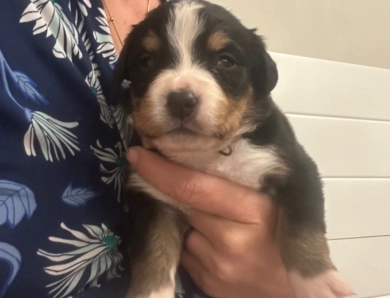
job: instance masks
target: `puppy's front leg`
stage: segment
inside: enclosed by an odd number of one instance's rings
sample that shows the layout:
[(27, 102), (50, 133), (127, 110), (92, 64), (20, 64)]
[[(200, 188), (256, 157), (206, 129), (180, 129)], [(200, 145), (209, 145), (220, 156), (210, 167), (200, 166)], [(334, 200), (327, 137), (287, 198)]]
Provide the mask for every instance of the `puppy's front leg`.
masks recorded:
[(285, 212), (280, 212), (278, 235), (278, 239), (281, 255), (288, 272), (290, 283), (297, 298), (342, 298), (352, 295), (353, 293), (349, 286), (337, 271), (329, 257), (329, 251), (326, 239), (324, 233), (311, 227), (302, 228), (294, 224)]
[(137, 245), (136, 251), (130, 252), (133, 263), (131, 285), (126, 298), (174, 298), (175, 286), (174, 278), (179, 260), (182, 242), (180, 228), (183, 216), (178, 210), (166, 204), (154, 200), (150, 203), (153, 204), (153, 212), (150, 217), (149, 221), (135, 227), (139, 235), (136, 239), (141, 241), (141, 245)]
[[(324, 202), (321, 184), (316, 172), (301, 168), (302, 172), (297, 175), (292, 175), (288, 181), (278, 190), (277, 198), (279, 202), (280, 209), (277, 236), (278, 243), (283, 261), (288, 271), (289, 280), (295, 294), (296, 298), (341, 298), (349, 296), (353, 294), (352, 290), (337, 271), (330, 258), (326, 236), (326, 232), (324, 216)], [(316, 169), (314, 165), (308, 164), (312, 169)]]

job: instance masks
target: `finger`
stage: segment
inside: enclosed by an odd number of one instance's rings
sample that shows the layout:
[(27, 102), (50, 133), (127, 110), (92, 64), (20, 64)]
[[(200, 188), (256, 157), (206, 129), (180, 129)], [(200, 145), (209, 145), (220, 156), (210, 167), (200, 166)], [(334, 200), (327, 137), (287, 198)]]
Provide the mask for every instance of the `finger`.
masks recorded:
[(186, 270), (189, 274), (197, 286), (199, 286), (208, 296), (215, 297), (214, 293), (215, 293), (216, 284), (215, 280), (207, 269), (205, 269), (199, 261), (192, 255), (188, 251), (183, 251), (181, 255), (181, 264)]
[(181, 256), (181, 263), (182, 265), (190, 275), (196, 284), (200, 285), (202, 275), (206, 272), (208, 272), (196, 258), (187, 251), (182, 251)]
[(213, 214), (233, 220), (246, 223), (258, 221), (262, 215), (266, 215), (272, 210), (272, 204), (267, 197), (247, 188), (221, 178), (196, 171), (180, 166), (145, 149), (140, 147), (134, 147), (129, 150), (127, 157), (137, 173), (159, 190), (178, 202), (189, 206), (200, 211)]
[(213, 257), (217, 256), (214, 248), (210, 242), (200, 233), (195, 230), (189, 235), (185, 244), (185, 249), (197, 259), (202, 265), (202, 266), (212, 272), (214, 262)]
[(256, 230), (256, 234), (260, 235), (269, 234), (271, 231), (271, 235), (275, 233), (276, 215), (276, 209), (268, 215), (263, 215), (262, 222), (260, 223), (242, 223), (230, 220), (206, 213), (194, 210), (187, 219), (188, 223), (204, 236), (215, 247), (216, 241), (227, 238), (231, 239), (236, 234), (240, 236), (239, 238), (244, 238), (247, 234), (253, 230)]
[[(194, 211), (188, 218), (188, 222), (198, 233), (210, 243), (214, 250), (221, 251), (227, 250), (232, 245), (236, 243), (244, 243), (248, 234), (248, 229), (252, 230), (250, 224), (244, 224), (229, 220), (205, 213), (197, 211)], [(197, 241), (196, 244), (196, 249), (202, 249)], [(192, 253), (196, 256), (196, 251)], [(196, 236), (194, 240), (198, 240)], [(202, 257), (203, 253), (198, 257)]]

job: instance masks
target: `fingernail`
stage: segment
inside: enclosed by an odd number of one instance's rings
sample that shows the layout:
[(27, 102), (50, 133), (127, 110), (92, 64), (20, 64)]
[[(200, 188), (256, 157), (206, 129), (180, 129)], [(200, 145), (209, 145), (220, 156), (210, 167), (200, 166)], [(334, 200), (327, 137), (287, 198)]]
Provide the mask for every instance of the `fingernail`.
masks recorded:
[(138, 161), (139, 157), (136, 149), (135, 148), (131, 148), (128, 150), (127, 157), (128, 161), (134, 166)]

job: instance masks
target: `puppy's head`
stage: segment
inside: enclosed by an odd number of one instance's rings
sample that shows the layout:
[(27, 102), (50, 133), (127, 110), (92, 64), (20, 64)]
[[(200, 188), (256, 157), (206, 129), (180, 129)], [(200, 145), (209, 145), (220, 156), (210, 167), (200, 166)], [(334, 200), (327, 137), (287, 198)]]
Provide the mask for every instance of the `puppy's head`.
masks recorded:
[(134, 126), (142, 138), (145, 146), (158, 148), (161, 152), (221, 150), (234, 138), (251, 130), (266, 117), (269, 109), (269, 93), (275, 86), (278, 78), (276, 66), (266, 51), (263, 41), (254, 31), (246, 28), (230, 13), (221, 7), (204, 1), (185, 0), (178, 2), (170, 2), (162, 5), (150, 13), (144, 21), (134, 27), (127, 40), (117, 63), (116, 76), (119, 81), (126, 79), (132, 83), (132, 114)]

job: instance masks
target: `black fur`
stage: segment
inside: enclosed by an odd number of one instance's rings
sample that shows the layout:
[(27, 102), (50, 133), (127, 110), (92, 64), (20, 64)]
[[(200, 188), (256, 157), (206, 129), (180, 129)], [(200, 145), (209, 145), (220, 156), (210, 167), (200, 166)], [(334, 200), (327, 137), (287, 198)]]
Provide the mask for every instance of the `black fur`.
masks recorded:
[[(250, 111), (242, 121), (257, 128), (241, 137), (251, 140), (252, 144), (275, 150), (287, 170), (285, 175), (272, 175), (265, 177), (262, 190), (270, 195), (282, 210), (286, 227), (280, 233), (282, 238), (288, 237), (296, 246), (286, 248), (292, 252), (282, 253), (287, 269), (295, 270), (305, 277), (315, 276), (334, 267), (327, 254), (327, 246), (325, 238), (326, 229), (324, 217), (324, 200), (321, 180), (316, 165), (298, 142), (288, 121), (273, 101), (270, 94), (278, 82), (278, 71), (275, 63), (267, 52), (263, 39), (253, 30), (247, 29), (231, 14), (219, 6), (200, 0), (203, 6), (199, 14), (206, 28), (197, 38), (193, 48), (193, 56), (203, 68), (208, 70), (227, 95), (230, 100), (240, 100), (250, 87), (254, 91)], [(161, 70), (174, 68), (175, 56), (168, 42), (166, 26), (173, 3), (166, 3), (150, 13), (147, 19), (136, 27), (129, 36), (117, 64), (115, 75), (119, 83), (124, 79), (132, 81), (132, 90), (135, 97), (142, 98)], [(138, 218), (133, 223), (134, 232), (140, 240), (140, 246), (135, 246), (133, 250), (140, 251), (145, 245), (149, 234), (141, 232), (153, 221), (160, 204), (142, 195), (142, 203), (133, 203), (134, 218)], [(206, 45), (212, 32), (222, 31), (229, 36), (230, 41), (225, 48), (218, 52), (211, 51)], [(161, 40), (159, 50), (148, 54), (139, 42), (151, 29)], [(236, 66), (228, 69), (218, 69), (217, 62), (221, 55), (227, 55), (234, 60)], [(317, 241), (320, 245), (321, 251), (310, 251), (310, 245), (300, 247), (300, 243), (311, 243), (311, 235), (318, 235)], [(139, 62), (145, 54), (152, 55), (153, 65), (148, 70), (143, 70)], [(298, 251), (301, 249), (309, 251)]]

